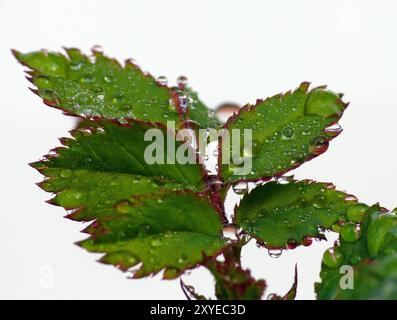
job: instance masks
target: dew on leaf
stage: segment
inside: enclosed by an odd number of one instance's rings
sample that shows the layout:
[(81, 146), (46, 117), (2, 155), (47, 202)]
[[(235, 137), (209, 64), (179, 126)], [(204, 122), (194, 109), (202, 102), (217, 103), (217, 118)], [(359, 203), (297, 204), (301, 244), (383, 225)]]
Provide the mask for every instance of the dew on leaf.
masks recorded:
[(67, 178), (72, 176), (72, 171), (69, 169), (64, 169), (66, 170), (62, 170), (60, 174), (61, 177), (63, 178)]
[(287, 242), (287, 248), (291, 250), (296, 248), (298, 246), (298, 242), (294, 239), (289, 239)]
[(293, 128), (289, 126), (288, 126), (284, 128), (281, 133), (282, 134), (282, 138), (285, 140), (290, 140), (294, 138), (295, 134), (295, 132)]
[(156, 80), (159, 85), (163, 86), (167, 86), (168, 82), (168, 81), (167, 77), (163, 76), (158, 76)]
[(133, 209), (132, 205), (131, 207), (131, 202), (130, 202), (127, 200), (122, 200), (116, 204), (115, 209), (120, 213), (125, 214), (130, 213)]
[(179, 88), (183, 90), (184, 89), (185, 89), (188, 84), (188, 79), (187, 77), (182, 75), (177, 78), (177, 84)]
[(327, 139), (325, 137), (321, 136), (317, 136), (310, 141), (310, 152), (314, 155), (319, 155), (323, 153), (327, 150), (329, 143)]
[(239, 195), (242, 195), (246, 193), (248, 189), (248, 183), (244, 181), (243, 181), (233, 184), (232, 188), (235, 193)]
[(188, 259), (187, 255), (183, 254), (182, 253), (178, 259), (178, 262), (182, 264), (182, 263), (186, 263)]
[(312, 203), (313, 207), (314, 207), (318, 209), (322, 209), (326, 207), (328, 203), (328, 202), (327, 198), (323, 195), (318, 195), (315, 197), (314, 198)]
[(268, 249), (268, 254), (270, 257), (275, 259), (280, 257), (282, 254), (282, 249)]
[(84, 111), (84, 109), (93, 107), (94, 102), (92, 97), (89, 93), (85, 92), (81, 92), (74, 97), (75, 107), (81, 111)]
[(309, 246), (311, 245), (313, 241), (312, 237), (308, 236), (305, 236), (302, 240), (303, 247), (304, 246)]
[[(221, 123), (225, 123), (229, 117), (238, 112), (240, 108), (239, 105), (232, 103), (226, 103), (217, 107), (217, 108), (215, 111), (215, 115)], [(242, 118), (238, 118), (238, 120), (236, 121), (241, 122), (242, 120)]]
[(237, 226), (234, 224), (228, 224), (226, 225), (225, 225), (222, 232), (225, 239), (232, 240), (236, 240), (237, 238)]
[(159, 239), (152, 239), (150, 242), (151, 246), (153, 247), (157, 247), (161, 245), (161, 240)]

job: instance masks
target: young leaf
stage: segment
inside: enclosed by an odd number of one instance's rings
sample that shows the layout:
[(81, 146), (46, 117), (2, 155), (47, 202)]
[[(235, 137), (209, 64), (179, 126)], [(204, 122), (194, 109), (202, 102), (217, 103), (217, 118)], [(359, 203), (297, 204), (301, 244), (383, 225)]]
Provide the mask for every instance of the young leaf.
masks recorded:
[(23, 54), (14, 50), (14, 56), (31, 70), (27, 72), (30, 80), (37, 88), (37, 94), (49, 105), (63, 110), (69, 114), (85, 117), (100, 116), (109, 119), (133, 118), (166, 124), (167, 121), (178, 121), (178, 111), (173, 100), (173, 95), (170, 89), (164, 85), (160, 84), (149, 74), (145, 73), (131, 61), (127, 61), (123, 67), (116, 60), (108, 58), (100, 52), (94, 50), (91, 57), (84, 55), (77, 49), (66, 49), (67, 56), (53, 52), (39, 51)]
[(213, 259), (206, 262), (206, 265), (213, 275), (215, 279), (215, 293), (217, 298), (221, 300), (260, 300), (266, 288), (266, 282), (263, 280), (255, 280), (252, 276), (250, 270), (242, 268), (240, 264), (226, 262), (220, 262)]
[(227, 245), (221, 236), (222, 226), (219, 219), (205, 196), (186, 191), (164, 191), (161, 192), (132, 197), (116, 205), (114, 209), (109, 209), (108, 218), (95, 222), (84, 231), (92, 236), (78, 244), (90, 251), (107, 253), (100, 261), (118, 266), (125, 271), (137, 264), (142, 263), (139, 269), (134, 273), (134, 277), (141, 277), (156, 273), (165, 268), (164, 278), (175, 278), (187, 268), (192, 268), (203, 261), (204, 256), (212, 256), (217, 254)]
[(386, 211), (377, 205), (365, 210), (361, 225), (352, 219), (342, 227), (339, 240), (334, 247), (324, 252), (321, 274), (321, 283), (316, 283), (316, 291), (319, 299), (397, 299), (397, 217), (395, 213)]
[[(128, 124), (121, 125), (105, 120), (95, 120), (88, 129), (72, 131), (73, 139), (65, 138), (60, 140), (65, 146), (54, 150), (56, 154), (48, 155), (45, 160), (31, 164), (48, 178), (40, 184), (43, 189), (57, 194), (51, 203), (62, 206), (67, 209), (76, 209), (70, 217), (77, 220), (92, 220), (109, 212), (104, 209), (111, 208), (117, 202), (133, 195), (156, 191), (160, 188), (176, 190), (187, 189), (198, 191), (203, 191), (205, 187), (202, 181), (202, 173), (200, 165), (195, 162), (195, 155), (193, 151), (186, 156), (191, 163), (181, 164), (166, 164), (175, 154), (175, 150), (169, 150), (159, 143), (159, 153), (163, 162), (150, 164), (145, 160), (145, 148), (154, 142), (144, 140), (145, 133), (150, 129), (156, 129), (166, 138), (166, 131), (162, 126), (130, 120)], [(179, 148), (182, 142), (177, 142), (175, 147)]]
[(308, 181), (295, 181), (291, 180), (286, 185), (275, 181), (269, 182), (256, 188), (244, 196), (239, 206), (235, 208), (234, 223), (241, 227), (246, 232), (255, 238), (267, 248), (292, 248), (302, 244), (307, 245), (311, 244), (311, 237), (322, 237), (321, 228), (331, 229), (334, 224), (341, 223), (346, 220), (346, 210), (354, 204), (345, 200), (347, 194), (334, 190), (333, 185)]
[[(308, 91), (309, 83), (302, 83), (299, 88), (292, 92), (288, 92), (283, 95), (277, 95), (263, 101), (259, 99), (255, 105), (248, 105), (242, 108), (239, 113), (229, 119), (225, 126), (232, 140), (240, 139), (240, 145), (225, 154), (220, 153), (219, 159), (222, 176), (226, 182), (234, 182), (241, 179), (254, 180), (280, 175), (323, 153), (327, 149), (329, 141), (342, 131), (336, 124), (348, 104), (343, 103), (339, 95), (327, 90), (323, 87), (315, 88)], [(252, 168), (251, 172), (241, 171), (244, 157), (252, 160)], [(252, 130), (252, 140), (250, 144), (244, 143), (245, 129)], [(233, 137), (233, 129), (240, 129), (239, 137)], [(225, 137), (221, 143), (227, 143)]]

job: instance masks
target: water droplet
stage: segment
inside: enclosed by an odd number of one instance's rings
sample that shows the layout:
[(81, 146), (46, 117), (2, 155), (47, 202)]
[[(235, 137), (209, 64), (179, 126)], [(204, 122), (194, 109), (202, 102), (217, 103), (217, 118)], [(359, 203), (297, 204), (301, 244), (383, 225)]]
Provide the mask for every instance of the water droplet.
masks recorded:
[(310, 143), (310, 152), (314, 155), (319, 155), (323, 153), (328, 149), (329, 143), (327, 139), (325, 137), (321, 136), (316, 136), (318, 137), (313, 138)]
[(127, 200), (123, 200), (116, 204), (115, 209), (120, 213), (126, 214), (131, 212), (133, 209), (132, 205), (131, 207), (131, 202), (130, 202)]
[(350, 222), (345, 224), (344, 225), (341, 229), (340, 234), (342, 239), (347, 242), (351, 243), (355, 242), (360, 238), (361, 232), (359, 227), (360, 226)]
[(248, 183), (244, 181), (242, 181), (235, 184), (233, 184), (232, 188), (235, 193), (239, 195), (242, 195), (246, 193), (248, 189)]
[(357, 197), (356, 197), (353, 195), (347, 195), (344, 199), (345, 201), (350, 202), (357, 202)]
[(327, 198), (323, 195), (320, 194), (315, 197), (314, 197), (312, 205), (316, 208), (318, 209), (322, 209), (326, 207), (328, 203), (328, 202)]
[(68, 169), (64, 169), (66, 170), (62, 170), (60, 174), (61, 177), (64, 178), (68, 178), (72, 176), (72, 171)]
[(178, 262), (182, 264), (182, 263), (186, 263), (188, 259), (187, 255), (183, 254), (182, 253), (178, 259)]
[(309, 246), (311, 245), (313, 241), (312, 237), (308, 236), (305, 236), (302, 240), (302, 244), (305, 246)]
[(268, 249), (268, 254), (270, 257), (275, 259), (280, 257), (282, 254), (282, 250), (280, 249)]
[(103, 53), (103, 49), (102, 46), (98, 45), (94, 45), (91, 49), (91, 51), (93, 51), (95, 53)]
[(187, 77), (182, 75), (177, 78), (177, 84), (179, 88), (183, 90), (184, 89), (185, 89), (188, 84), (188, 79)]
[(355, 254), (351, 256), (350, 259), (351, 264), (355, 265), (361, 262), (362, 261), (362, 257), (360, 255), (356, 254)]
[(113, 96), (112, 103), (115, 104), (122, 103), (124, 99), (125, 95), (126, 94), (122, 91), (117, 91)]
[(342, 129), (339, 123), (334, 123), (334, 124), (326, 128), (325, 132), (332, 135), (334, 137), (338, 136), (342, 131)]
[(226, 103), (221, 105), (215, 110), (215, 114), (218, 119), (221, 123), (225, 123), (228, 119), (231, 116), (235, 113), (238, 113), (240, 106), (236, 104), (230, 103)]
[(326, 266), (333, 269), (339, 267), (342, 263), (344, 258), (342, 250), (339, 248), (329, 248), (324, 254), (322, 262)]
[(282, 134), (282, 138), (285, 140), (290, 140), (294, 138), (295, 134), (295, 132), (293, 128), (288, 126), (284, 128), (281, 133)]
[(74, 61), (76, 62), (71, 62), (70, 65), (70, 69), (74, 71), (80, 70), (83, 65), (82, 62), (78, 61)]
[(78, 111), (84, 111), (84, 109), (93, 107), (94, 102), (92, 97), (89, 93), (85, 92), (83, 92), (78, 94), (74, 97), (75, 107), (81, 110)]
[(213, 191), (219, 191), (219, 189), (223, 186), (223, 182), (219, 176), (217, 175), (207, 175), (206, 178), (206, 183), (209, 188)]
[(152, 239), (150, 243), (152, 247), (157, 247), (161, 245), (161, 243), (160, 239)]
[(93, 74), (89, 73), (84, 74), (80, 79), (80, 82), (83, 83), (92, 83), (94, 80), (94, 78)]
[(114, 79), (115, 78), (111, 75), (105, 75), (103, 78), (103, 80), (107, 83), (112, 83)]
[(140, 236), (146, 235), (150, 232), (151, 228), (152, 227), (148, 224), (143, 224), (139, 226), (139, 232), (138, 232)]
[(59, 98), (57, 93), (52, 89), (40, 89), (39, 92), (40, 96), (45, 100), (52, 103), (59, 103)]
[(368, 208), (369, 207), (365, 204), (361, 203), (356, 203), (358, 204), (353, 205), (347, 209), (346, 214), (346, 216), (349, 221), (358, 223), (362, 221), (362, 219), (366, 212)]
[(180, 274), (180, 270), (178, 268), (172, 267), (168, 267), (164, 272), (163, 278), (164, 277), (166, 279), (173, 279), (177, 278)]
[(187, 95), (183, 94), (181, 95), (180, 95), (178, 99), (179, 99), (179, 105), (181, 109), (182, 112), (186, 112), (188, 108), (189, 104), (189, 100)]
[(117, 186), (119, 184), (120, 178), (118, 177), (113, 177), (111, 180), (110, 185), (113, 186)]
[(237, 240), (237, 226), (234, 224), (228, 224), (224, 226), (223, 231), (223, 237), (228, 240)]
[(167, 77), (163, 76), (158, 76), (156, 80), (159, 85), (163, 86), (167, 86), (168, 82), (168, 81)]
[(307, 199), (302, 197), (303, 198), (299, 198), (297, 202), (298, 206), (301, 208), (307, 208), (309, 205), (309, 203)]
[(256, 242), (256, 246), (259, 248), (263, 248), (265, 245), (265, 243), (261, 240), (257, 240)]
[(289, 239), (287, 242), (287, 248), (291, 250), (296, 248), (298, 245), (297, 241), (294, 239)]
[(48, 77), (44, 75), (40, 75), (36, 77), (35, 82), (36, 86), (42, 88), (47, 87), (47, 88), (51, 85), (51, 81), (50, 81), (49, 77)]

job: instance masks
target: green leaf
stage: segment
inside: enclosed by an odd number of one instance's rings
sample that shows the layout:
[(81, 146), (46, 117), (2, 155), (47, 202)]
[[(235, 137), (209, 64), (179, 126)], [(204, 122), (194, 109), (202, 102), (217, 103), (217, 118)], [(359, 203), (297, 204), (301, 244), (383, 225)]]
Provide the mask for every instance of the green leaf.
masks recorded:
[[(193, 163), (181, 164), (147, 164), (144, 154), (146, 148), (153, 141), (144, 141), (144, 136), (148, 129), (157, 129), (165, 135), (167, 130), (159, 125), (138, 122), (130, 120), (128, 124), (122, 125), (104, 120), (91, 121), (91, 127), (81, 130), (72, 131), (73, 139), (67, 138), (60, 139), (65, 147), (54, 149), (55, 154), (48, 155), (45, 160), (31, 164), (48, 178), (40, 184), (44, 190), (58, 194), (50, 202), (68, 209), (76, 209), (70, 217), (77, 220), (91, 220), (107, 213), (106, 209), (110, 208), (117, 202), (130, 196), (155, 191), (160, 188), (174, 190), (189, 189), (197, 191), (203, 191), (205, 187), (202, 181), (202, 169), (195, 161), (195, 152), (188, 154), (188, 159)], [(161, 144), (161, 150), (164, 154), (164, 162), (174, 154), (174, 150), (163, 150)], [(176, 148), (181, 147), (181, 142), (176, 142)]]
[(300, 244), (311, 245), (311, 237), (322, 237), (321, 228), (330, 229), (336, 224), (346, 221), (345, 214), (347, 209), (351, 207), (353, 203), (345, 200), (347, 196), (344, 192), (336, 191), (331, 184), (308, 181), (294, 181), (290, 179), (288, 183), (280, 183), (276, 181), (269, 182), (257, 187), (243, 197), (239, 206), (235, 210), (234, 222), (246, 232), (255, 238), (267, 248), (293, 248)]
[(119, 204), (113, 209), (109, 209), (108, 218), (95, 222), (84, 231), (92, 236), (79, 244), (89, 251), (107, 253), (100, 261), (118, 266), (122, 269), (126, 270), (142, 262), (139, 269), (134, 273), (134, 277), (141, 277), (156, 273), (165, 268), (164, 278), (175, 278), (185, 269), (194, 267), (203, 261), (205, 256), (212, 256), (218, 254), (225, 247), (226, 243), (222, 238), (222, 226), (210, 203), (205, 196), (186, 191), (182, 192), (168, 191), (133, 197)]
[[(309, 83), (302, 83), (299, 88), (292, 92), (288, 92), (283, 95), (277, 95), (263, 101), (258, 100), (256, 105), (248, 105), (242, 108), (238, 114), (230, 118), (226, 124), (231, 140), (240, 139), (240, 147), (223, 150), (221, 169), (221, 174), (226, 182), (231, 182), (243, 179), (255, 180), (280, 175), (294, 168), (326, 151), (329, 141), (341, 132), (340, 127), (334, 126), (342, 114), (347, 105), (342, 102), (339, 95), (327, 90), (323, 87), (315, 88), (308, 91)], [(245, 129), (252, 130), (252, 141), (244, 144)], [(243, 170), (243, 159), (252, 161), (252, 170)], [(233, 137), (233, 129), (240, 129), (238, 137)], [(227, 139), (223, 138), (223, 143), (227, 146)]]
[[(341, 233), (339, 241), (331, 248), (324, 253), (322, 265), (322, 269), (320, 274), (321, 282), (316, 284), (316, 291), (319, 299), (397, 299), (397, 218), (396, 214), (387, 212), (377, 204), (366, 211), (361, 224), (355, 224), (356, 235), (355, 240), (350, 233)], [(352, 268), (353, 276), (352, 288), (340, 286), (346, 275), (340, 267), (347, 266)], [(342, 229), (350, 226), (353, 222), (342, 227)]]
[(37, 88), (37, 92), (43, 99), (46, 104), (63, 110), (69, 114), (86, 117), (99, 116), (110, 119), (134, 118), (166, 124), (167, 121), (178, 121), (178, 113), (172, 98), (172, 91), (167, 87), (160, 84), (149, 74), (143, 72), (132, 62), (127, 60), (123, 67), (115, 60), (105, 56), (100, 52), (94, 51), (91, 57), (84, 55), (77, 49), (66, 49), (67, 56), (53, 52), (39, 51), (23, 54), (14, 50), (15, 57), (30, 69), (28, 73), (32, 82)]

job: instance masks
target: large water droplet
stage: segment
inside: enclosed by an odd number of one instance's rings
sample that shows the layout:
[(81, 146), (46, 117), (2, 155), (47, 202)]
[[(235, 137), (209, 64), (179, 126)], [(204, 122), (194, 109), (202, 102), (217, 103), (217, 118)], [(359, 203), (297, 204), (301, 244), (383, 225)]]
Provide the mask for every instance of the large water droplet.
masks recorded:
[(229, 117), (238, 112), (240, 108), (240, 106), (236, 104), (232, 103), (226, 103), (221, 105), (215, 110), (215, 114), (218, 119), (221, 123), (225, 123)]
[(281, 133), (282, 134), (282, 138), (285, 140), (290, 140), (294, 138), (295, 134), (295, 132), (293, 128), (289, 126), (288, 126), (284, 128)]
[(232, 188), (235, 193), (239, 195), (242, 195), (246, 193), (248, 189), (248, 183), (244, 181), (242, 181), (235, 184), (233, 184)]
[(268, 254), (270, 257), (275, 259), (280, 257), (282, 254), (282, 249), (268, 249)]
[(123, 200), (116, 204), (115, 209), (120, 213), (126, 214), (131, 212), (133, 209), (130, 202), (127, 200)]
[(298, 246), (298, 242), (294, 239), (289, 239), (287, 242), (287, 248), (291, 250), (296, 248)]
[(182, 75), (177, 78), (177, 84), (179, 88), (183, 90), (184, 89), (185, 89), (188, 84), (188, 79), (187, 77)]
[(103, 50), (102, 46), (98, 45), (94, 45), (91, 49), (91, 51), (92, 51), (96, 53), (103, 53)]
[(83, 111), (88, 108), (90, 108), (93, 106), (94, 102), (92, 97), (89, 93), (85, 92), (83, 92), (78, 94), (74, 97), (75, 107), (79, 109), (79, 111)]
[(168, 82), (168, 81), (167, 77), (163, 76), (158, 76), (156, 80), (159, 85), (163, 86), (167, 86)]
[(206, 183), (209, 188), (213, 191), (217, 191), (223, 186), (223, 182), (219, 176), (217, 175), (207, 175), (206, 178)]
[(327, 139), (325, 137), (321, 136), (316, 136), (318, 137), (313, 138), (310, 143), (310, 152), (314, 155), (319, 155), (325, 152), (328, 148), (329, 143)]
[(237, 226), (234, 224), (228, 224), (224, 226), (223, 231), (223, 237), (228, 240), (237, 240)]
[(312, 237), (308, 236), (305, 236), (302, 240), (302, 244), (305, 246), (309, 246), (311, 245), (313, 241)]

